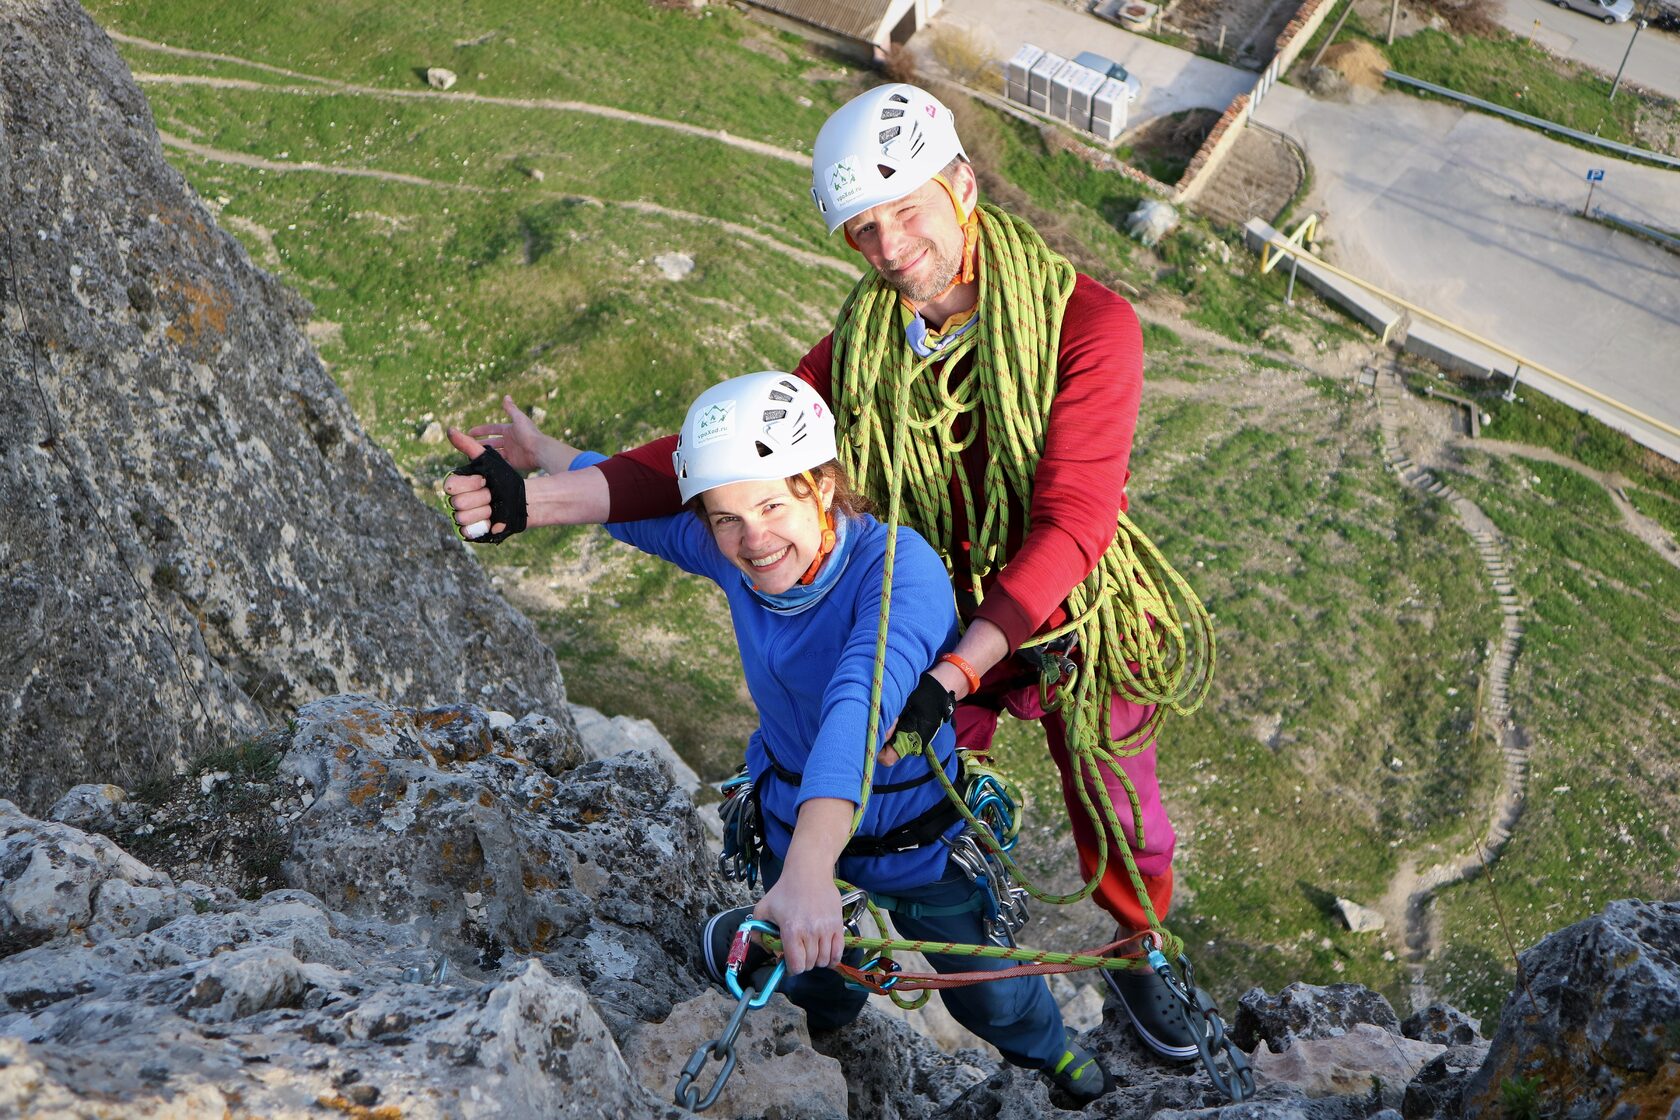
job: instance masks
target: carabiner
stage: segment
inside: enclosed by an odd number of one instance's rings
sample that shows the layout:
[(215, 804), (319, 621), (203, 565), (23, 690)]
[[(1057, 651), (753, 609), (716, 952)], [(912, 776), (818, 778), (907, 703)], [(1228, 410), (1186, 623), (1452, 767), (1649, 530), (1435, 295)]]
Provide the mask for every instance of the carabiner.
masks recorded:
[(753, 1009), (761, 1008), (767, 1004), (785, 973), (785, 959), (777, 958), (776, 965), (761, 989), (753, 995), (743, 991), (739, 978), (739, 973), (747, 955), (751, 932), (756, 931), (777, 936), (780, 932), (774, 924), (749, 916), (739, 926), (732, 942), (727, 959), (724, 979), (729, 990), (738, 1000), (749, 1001)]

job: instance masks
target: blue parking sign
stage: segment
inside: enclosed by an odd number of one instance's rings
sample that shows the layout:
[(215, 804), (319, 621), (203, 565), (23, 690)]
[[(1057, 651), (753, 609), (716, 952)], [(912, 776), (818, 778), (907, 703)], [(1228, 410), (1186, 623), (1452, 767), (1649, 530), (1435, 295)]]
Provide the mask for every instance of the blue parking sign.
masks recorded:
[(1602, 169), (1588, 169), (1586, 176), (1587, 181), (1592, 182), (1604, 181), (1605, 171)]

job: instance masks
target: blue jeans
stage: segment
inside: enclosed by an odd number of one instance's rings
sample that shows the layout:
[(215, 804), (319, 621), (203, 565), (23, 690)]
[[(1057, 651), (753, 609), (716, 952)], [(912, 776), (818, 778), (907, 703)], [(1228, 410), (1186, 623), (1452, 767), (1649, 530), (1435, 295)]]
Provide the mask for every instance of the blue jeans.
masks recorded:
[[(946, 1007), (961, 1025), (997, 1048), (1010, 1063), (1036, 1070), (1055, 1065), (1066, 1049), (1062, 1017), (1042, 976), (1028, 976), (975, 984), (939, 991)], [(850, 1023), (859, 1015), (870, 993), (849, 987), (838, 972), (823, 967), (785, 978), (778, 989), (807, 1013), (808, 1026), (813, 1030), (834, 1029)], [(936, 917), (892, 913), (892, 926), (904, 938), (972, 944), (987, 943), (980, 908), (965, 913)], [(893, 892), (896, 899), (938, 908), (959, 905), (981, 891), (960, 868), (948, 862), (942, 878), (923, 887)], [(1002, 970), (1019, 963), (991, 958), (929, 954), (927, 960), (937, 972)], [(766, 851), (761, 861), (766, 891), (776, 883), (783, 865)], [(862, 952), (854, 949), (845, 959), (852, 965), (861, 964)]]

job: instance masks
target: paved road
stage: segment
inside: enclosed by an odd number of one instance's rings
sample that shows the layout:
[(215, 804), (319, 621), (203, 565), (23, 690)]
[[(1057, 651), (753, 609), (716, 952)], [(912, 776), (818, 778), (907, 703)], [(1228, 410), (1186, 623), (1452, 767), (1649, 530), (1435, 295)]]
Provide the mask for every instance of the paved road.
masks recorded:
[(1607, 25), (1588, 15), (1558, 7), (1546, 0), (1504, 0), (1499, 21), (1516, 34), (1531, 38), (1553, 54), (1582, 63), (1613, 77), (1627, 53), (1624, 81), (1633, 81), (1671, 97), (1680, 98), (1680, 36), (1650, 28), (1640, 31), (1635, 41), (1633, 23)]
[[(1308, 205), (1326, 215), (1331, 262), (1672, 425), (1680, 426), (1680, 256), (1576, 216), (1586, 196), (1585, 169), (1607, 169), (1593, 206), (1669, 230), (1680, 229), (1680, 174), (1593, 155), (1493, 117), (1394, 93), (1367, 94), (1352, 104), (1319, 100), (1289, 86), (1269, 91), (1255, 115), (1260, 122), (1287, 132), (1303, 144), (1316, 171)], [(1662, 452), (1680, 460), (1680, 441), (1659, 437)], [(1561, 390), (1552, 394), (1579, 406), (1589, 403)]]
[(1222, 64), (1123, 30), (1109, 22), (1051, 0), (947, 0), (933, 22), (935, 26), (950, 25), (965, 28), (993, 45), (995, 57), (1006, 61), (1025, 42), (1068, 57), (1089, 49), (1121, 63), (1136, 74), (1144, 90), (1131, 107), (1127, 130), (1156, 117), (1192, 108), (1210, 108), (1223, 111), (1234, 97), (1253, 88), (1257, 74)]

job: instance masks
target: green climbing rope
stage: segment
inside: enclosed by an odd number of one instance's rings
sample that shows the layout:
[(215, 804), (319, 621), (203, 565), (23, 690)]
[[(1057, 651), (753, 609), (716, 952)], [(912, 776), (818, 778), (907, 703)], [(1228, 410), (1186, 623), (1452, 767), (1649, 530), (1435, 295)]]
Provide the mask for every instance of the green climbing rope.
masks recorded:
[[(834, 403), (845, 430), (839, 453), (856, 486), (883, 503), (889, 528), (863, 786), (852, 830), (863, 819), (879, 748), (879, 711), (897, 527), (908, 524), (933, 543), (956, 539), (953, 480), (969, 535), (969, 589), (976, 603), (983, 600), (982, 580), (1007, 560), (1013, 499), (1027, 509), (1055, 393), (1062, 318), (1075, 283), (1075, 269), (1027, 224), (987, 204), (978, 213), (979, 322), (974, 328), (932, 358), (917, 358), (904, 342), (905, 311), (897, 294), (873, 274), (863, 277), (842, 306), (834, 336)], [(1037, 898), (1058, 906), (1090, 897), (1108, 869), (1108, 836), (1121, 834), (1118, 815), (1106, 792), (1100, 768), (1109, 767), (1126, 789), (1138, 846), (1145, 842), (1138, 796), (1116, 761), (1146, 749), (1165, 710), (1193, 713), (1206, 697), (1217, 652), (1210, 620), (1198, 597), (1142, 531), (1121, 511), (1113, 540), (1091, 573), (1067, 597), (1067, 624), (1034, 639), (1034, 645), (1075, 632), (1085, 669), (1060, 686), (1080, 800), (1098, 835), (1098, 860), (1088, 881), (1075, 894), (1053, 895), (1033, 886), (1005, 852), (996, 851), (1011, 874)], [(1118, 741), (1112, 733), (1108, 696), (1116, 693), (1156, 708), (1150, 719)], [(1127, 844), (1119, 850), (1151, 928), (1161, 927)], [(970, 479), (960, 455), (983, 430), (988, 448), (981, 479)], [(948, 796), (976, 823), (938, 765), (934, 765)], [(963, 438), (952, 434), (963, 416), (973, 417)], [(974, 356), (968, 376), (956, 377), (963, 357)], [(976, 492), (986, 494), (984, 508), (976, 509)], [(979, 838), (997, 851), (982, 827)]]

